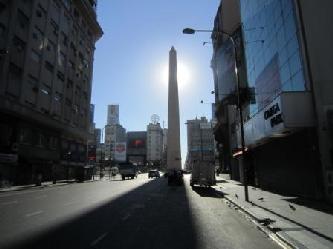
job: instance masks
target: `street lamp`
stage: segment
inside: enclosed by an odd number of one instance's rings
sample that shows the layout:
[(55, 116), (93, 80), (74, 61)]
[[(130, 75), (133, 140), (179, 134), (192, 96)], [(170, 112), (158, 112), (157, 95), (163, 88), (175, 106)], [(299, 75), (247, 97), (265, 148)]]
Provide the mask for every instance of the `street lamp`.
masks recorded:
[(233, 46), (235, 58), (235, 72), (237, 88), (237, 105), (239, 112), (240, 119), (241, 137), (241, 147), (242, 163), (244, 171), (244, 185), (245, 201), (249, 202), (248, 190), (247, 179), (247, 170), (246, 166), (244, 162), (245, 147), (244, 130), (243, 117), (243, 113), (240, 95), (240, 90), (241, 92), (240, 85), (238, 72), (237, 57), (237, 47), (234, 39), (230, 33), (220, 30), (222, 31), (206, 30), (197, 30), (190, 28), (186, 28), (184, 29), (183, 30), (183, 34), (193, 34), (196, 32), (209, 32), (215, 34), (215, 33), (219, 35), (221, 34), (225, 34), (230, 40)]

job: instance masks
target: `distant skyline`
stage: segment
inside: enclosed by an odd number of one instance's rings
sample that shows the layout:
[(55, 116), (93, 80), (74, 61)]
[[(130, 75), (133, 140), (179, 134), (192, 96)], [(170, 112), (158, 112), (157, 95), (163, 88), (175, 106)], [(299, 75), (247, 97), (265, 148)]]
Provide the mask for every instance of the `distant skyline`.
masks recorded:
[[(92, 96), (91, 103), (95, 105), (94, 121), (97, 128), (103, 128), (107, 122), (107, 105), (112, 104), (119, 104), (119, 114), (120, 124), (128, 131), (145, 131), (153, 114), (159, 115), (161, 126), (167, 126), (167, 86), (168, 54), (170, 49), (173, 45), (177, 51), (178, 59), (178, 68), (181, 73), (178, 77), (179, 91), (182, 162), (186, 159), (187, 142), (186, 133), (186, 120), (204, 116), (210, 119), (212, 114), (211, 103), (215, 100), (211, 92), (214, 87), (210, 62), (212, 55), (212, 48), (210, 43), (203, 46), (203, 42), (210, 41), (210, 33), (198, 33), (194, 35), (182, 35), (183, 28), (188, 27), (211, 30), (220, 0), (206, 1), (202, 0), (198, 1), (185, 0), (181, 1), (171, 0), (145, 0), (139, 1), (117, 0), (99, 0), (97, 8), (98, 20), (104, 32), (103, 37), (97, 42), (95, 51)], [(203, 100), (204, 104), (199, 103)]]

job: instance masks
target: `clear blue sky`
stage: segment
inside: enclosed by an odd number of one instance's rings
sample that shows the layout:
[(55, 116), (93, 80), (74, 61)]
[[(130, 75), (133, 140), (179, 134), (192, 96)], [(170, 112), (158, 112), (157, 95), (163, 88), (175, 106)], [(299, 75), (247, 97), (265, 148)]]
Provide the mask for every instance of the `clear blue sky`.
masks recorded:
[(91, 102), (96, 105), (94, 119), (97, 128), (105, 127), (106, 121), (107, 105), (115, 103), (120, 105), (120, 123), (129, 131), (136, 131), (145, 130), (152, 114), (159, 114), (161, 125), (164, 121), (167, 128), (167, 88), (165, 72), (168, 62), (168, 54), (172, 44), (177, 51), (178, 62), (183, 64), (188, 72), (187, 83), (179, 82), (180, 120), (182, 156), (183, 163), (186, 157), (186, 120), (205, 115), (210, 119), (212, 114), (210, 104), (200, 104), (201, 99), (208, 103), (213, 102), (213, 79), (210, 64), (212, 53), (212, 44), (201, 45), (205, 41), (210, 41), (210, 33), (198, 33), (194, 35), (182, 35), (182, 28), (189, 27), (203, 29), (212, 29), (214, 19), (220, 0), (99, 0), (97, 8), (98, 20), (104, 32), (103, 37), (97, 42), (95, 51), (92, 98)]

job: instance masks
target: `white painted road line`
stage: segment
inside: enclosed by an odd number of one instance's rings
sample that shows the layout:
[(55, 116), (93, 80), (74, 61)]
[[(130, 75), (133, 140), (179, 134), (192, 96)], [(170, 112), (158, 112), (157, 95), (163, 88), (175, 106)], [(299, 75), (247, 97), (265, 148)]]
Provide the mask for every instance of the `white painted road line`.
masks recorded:
[(127, 220), (127, 219), (132, 215), (128, 214), (123, 217), (122, 218), (123, 221)]
[(16, 200), (14, 201), (7, 202), (1, 203), (0, 204), (1, 205), (7, 205), (16, 204), (19, 202)]
[(44, 212), (40, 210), (38, 211), (24, 215), (29, 218), (30, 217), (38, 215)]
[(97, 244), (103, 239), (107, 236), (108, 232), (105, 233), (100, 236), (89, 245), (92, 247), (93, 247)]

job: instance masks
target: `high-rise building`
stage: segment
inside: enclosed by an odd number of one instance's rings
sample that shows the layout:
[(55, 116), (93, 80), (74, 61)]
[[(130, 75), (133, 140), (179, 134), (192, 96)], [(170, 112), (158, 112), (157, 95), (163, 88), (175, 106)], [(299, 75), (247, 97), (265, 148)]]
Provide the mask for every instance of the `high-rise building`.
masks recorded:
[(147, 161), (151, 163), (156, 163), (160, 164), (162, 159), (163, 151), (163, 130), (160, 125), (160, 123), (150, 123), (147, 127)]
[(107, 125), (114, 125), (119, 124), (119, 105), (118, 105), (112, 104), (114, 105), (108, 105), (107, 116)]
[(79, 0), (75, 1), (32, 0), (30, 1), (1, 1), (0, 30), (0, 48), (9, 51), (6, 55), (0, 56), (0, 172), (2, 177), (14, 184), (30, 182), (38, 174), (42, 174), (45, 181), (53, 177), (63, 178), (65, 171), (70, 178), (75, 166), (84, 165), (86, 158), (86, 149), (89, 126), (90, 99), (92, 86), (93, 58), (96, 42), (102, 35), (102, 30), (97, 21), (95, 11), (96, 1)]
[(100, 144), (101, 142), (101, 129), (99, 128), (95, 128), (94, 131), (94, 138), (96, 145)]
[[(215, 136), (225, 154), (223, 163), (232, 168), (234, 173), (238, 170), (240, 178), (258, 186), (288, 194), (319, 198), (325, 197), (333, 203), (333, 164), (332, 155), (333, 141), (332, 137), (333, 131), (332, 119), (333, 87), (331, 63), (333, 56), (331, 48), (333, 37), (331, 30), (333, 1), (325, 0), (318, 3), (314, 1), (282, 0), (271, 1), (251, 0), (242, 0), (238, 1), (224, 0), (220, 4), (214, 24), (214, 34), (220, 34), (212, 37), (214, 51), (212, 62), (214, 76), (216, 100), (219, 104), (216, 111), (218, 123), (215, 130)], [(244, 141), (247, 149), (245, 155), (241, 155), (241, 125), (237, 104), (232, 101), (240, 93), (243, 112)], [(235, 89), (235, 60), (237, 64), (242, 91), (238, 93)], [(231, 33), (236, 41), (236, 58), (233, 50), (233, 44), (228, 36), (222, 34), (222, 30)], [(254, 93), (250, 101), (246, 99), (246, 93)]]
[(105, 151), (105, 155), (108, 159), (106, 160), (110, 160), (114, 158), (114, 154), (115, 144), (121, 142), (126, 142), (126, 129), (124, 128), (119, 124), (115, 124), (113, 125), (106, 125), (105, 128), (105, 142), (104, 140), (106, 150)]

